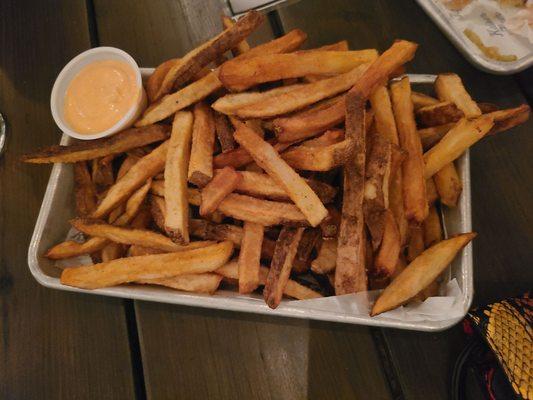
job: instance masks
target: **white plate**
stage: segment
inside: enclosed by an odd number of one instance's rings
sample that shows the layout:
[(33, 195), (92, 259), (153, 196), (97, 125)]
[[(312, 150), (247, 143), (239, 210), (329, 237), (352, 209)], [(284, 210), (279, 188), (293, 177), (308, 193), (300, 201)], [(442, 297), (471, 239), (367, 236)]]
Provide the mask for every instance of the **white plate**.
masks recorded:
[[(440, 321), (429, 321), (411, 322), (382, 318), (378, 319), (363, 315), (321, 310), (311, 310), (307, 307), (300, 307), (298, 300), (283, 300), (281, 305), (275, 310), (269, 309), (259, 295), (247, 296), (228, 291), (219, 291), (214, 296), (187, 293), (160, 287), (138, 286), (131, 285), (91, 290), (85, 290), (63, 285), (59, 282), (60, 270), (55, 267), (53, 261), (42, 256), (46, 250), (64, 239), (70, 227), (68, 220), (74, 217), (73, 173), (71, 164), (54, 164), (30, 244), (28, 254), (28, 262), (31, 273), (39, 283), (46, 287), (68, 291), (167, 303), (281, 316), (330, 321), (384, 327), (390, 327), (423, 331), (437, 331), (445, 329), (457, 323), (461, 317)], [(446, 210), (444, 215), (445, 223), (448, 234), (471, 231), (470, 182), (469, 157), (468, 151), (458, 160), (457, 165), (463, 184), (463, 190), (456, 208)], [(463, 293), (462, 308), (465, 315), (471, 305), (473, 294), (472, 248), (470, 243), (453, 262), (450, 269), (450, 278), (456, 278)], [(410, 75), (412, 83), (431, 83), (436, 76), (420, 75)], [(65, 146), (71, 140), (64, 134), (60, 143)], [(143, 68), (143, 76), (149, 75), (154, 69)]]

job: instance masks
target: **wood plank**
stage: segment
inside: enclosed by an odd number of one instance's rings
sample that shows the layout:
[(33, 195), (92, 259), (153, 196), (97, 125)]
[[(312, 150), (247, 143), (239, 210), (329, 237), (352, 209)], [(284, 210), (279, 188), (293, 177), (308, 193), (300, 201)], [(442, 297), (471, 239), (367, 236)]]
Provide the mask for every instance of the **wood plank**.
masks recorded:
[[(365, 398), (369, 392), (381, 399), (391, 398), (375, 349), (372, 334), (368, 328), (312, 322), (141, 302), (135, 302), (148, 398), (256, 398), (260, 399), (345, 398)], [(114, 45), (134, 52), (140, 65), (159, 63), (153, 48), (153, 43), (160, 44), (161, 59), (177, 56), (191, 47), (184, 43), (171, 25), (191, 26), (201, 33), (189, 33), (191, 38), (207, 37), (219, 31), (218, 11), (208, 15), (188, 1), (174, 2), (171, 10), (166, 2), (140, 1), (126, 13), (120, 12), (126, 5), (124, 1), (105, 2), (97, 0), (95, 6), (100, 43), (104, 45)], [(268, 26), (253, 37), (252, 43), (265, 41), (272, 35)], [(120, 27), (133, 25), (134, 32), (129, 38)], [(216, 1), (204, 2), (206, 10), (211, 10)], [(183, 21), (177, 21), (184, 13), (188, 17)], [(174, 11), (174, 16), (163, 15)]]
[[(526, 291), (533, 278), (531, 269), (527, 268), (531, 253), (528, 241), (533, 235), (532, 213), (533, 196), (525, 182), (531, 181), (533, 174), (530, 158), (532, 143), (527, 137), (533, 126), (530, 120), (527, 124), (502, 135), (480, 142), (472, 151), (472, 196), (474, 227), (480, 234), (474, 243), (475, 273), (475, 304), (481, 304)], [(320, 0), (309, 0), (281, 9), (279, 14), (284, 30), (300, 27), (309, 34), (307, 46), (312, 47), (347, 39), (353, 49), (372, 47), (384, 50), (397, 38), (412, 40), (421, 44), (415, 60), (409, 68), (409, 72), (433, 73), (453, 71), (462, 76), (467, 87), (476, 99), (508, 106), (526, 102), (513, 77), (495, 76), (478, 71), (466, 61), (423, 12), (413, 0), (364, 2), (366, 1), (334, 0), (327, 2), (327, 8)], [(411, 399), (448, 399), (448, 388), (452, 365), (464, 345), (464, 338), (458, 326), (438, 335), (390, 330), (383, 331), (405, 397)]]
[(49, 97), (55, 77), (66, 62), (78, 53), (90, 47), (85, 1), (57, 0), (52, 7), (44, 2), (22, 2), (5, 0), (0, 3), (2, 22), (0, 26), (0, 109), (6, 118), (9, 126), (9, 137), (6, 154), (0, 160), (0, 276), (0, 393), (0, 398), (10, 399), (51, 398), (132, 398), (135, 394), (123, 301), (115, 299), (81, 295), (47, 289), (39, 285), (29, 273), (27, 265), (28, 245), (50, 173), (50, 168), (22, 164), (19, 160), (20, 155), (37, 147), (59, 142), (60, 136), (50, 114)]

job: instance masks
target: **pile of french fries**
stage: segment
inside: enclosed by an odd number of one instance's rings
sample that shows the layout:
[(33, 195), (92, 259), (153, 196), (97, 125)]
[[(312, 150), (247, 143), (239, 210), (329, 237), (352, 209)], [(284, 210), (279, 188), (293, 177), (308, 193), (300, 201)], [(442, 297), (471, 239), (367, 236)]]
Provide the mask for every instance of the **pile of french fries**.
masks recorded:
[(457, 254), (476, 234), (467, 232), (444, 240), (438, 208), (457, 206), (462, 183), (454, 163), (469, 147), (484, 137), (506, 130), (527, 120), (530, 110), (526, 104), (509, 110), (472, 100), (457, 74), (439, 74), (432, 96), (412, 91), (408, 76), (402, 75), (406, 64), (413, 58), (418, 45), (400, 39), (380, 55), (376, 49), (350, 50), (346, 41), (310, 50), (300, 50), (307, 36), (300, 29), (253, 48), (245, 40), (265, 19), (252, 11), (236, 22), (223, 18), (225, 29), (217, 36), (181, 57), (169, 60), (158, 66), (145, 84), (150, 105), (133, 127), (109, 138), (52, 147), (22, 157), (30, 163), (74, 163), (76, 217), (70, 224), (87, 237), (85, 242), (64, 241), (49, 249), (45, 256), (55, 260), (88, 254), (96, 264), (63, 269), (60, 282), (86, 290), (130, 283), (156, 285), (200, 293), (215, 293), (221, 285), (236, 287), (241, 295), (261, 290), (267, 306), (277, 308), (284, 295), (296, 299), (310, 299), (332, 294), (339, 295), (384, 288), (370, 313), (376, 315), (415, 300), (438, 294), (439, 278)]

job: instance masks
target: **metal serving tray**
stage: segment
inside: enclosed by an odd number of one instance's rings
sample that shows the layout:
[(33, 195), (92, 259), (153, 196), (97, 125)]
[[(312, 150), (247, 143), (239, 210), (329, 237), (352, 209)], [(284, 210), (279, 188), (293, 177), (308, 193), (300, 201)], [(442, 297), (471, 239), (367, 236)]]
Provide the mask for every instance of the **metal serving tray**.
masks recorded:
[(496, 60), (492, 60), (484, 57), (476, 46), (468, 40), (462, 32), (456, 30), (450, 23), (448, 18), (438, 7), (432, 0), (416, 0), (426, 13), (431, 18), (454, 45), (463, 55), (470, 62), (478, 68), (486, 72), (502, 75), (508, 75), (520, 72), (533, 65), (533, 50), (526, 56), (512, 62), (504, 62)]
[[(60, 270), (54, 266), (54, 261), (46, 259), (43, 255), (47, 249), (65, 239), (70, 227), (68, 220), (74, 217), (73, 172), (71, 164), (56, 164), (53, 168), (28, 250), (28, 262), (31, 273), (41, 285), (54, 289), (92, 294), (201, 307), (310, 319), (423, 331), (440, 331), (457, 323), (462, 317), (439, 321), (408, 322), (382, 318), (378, 319), (363, 315), (355, 315), (349, 312), (313, 310), (299, 306), (299, 301), (285, 299), (275, 311), (266, 306), (261, 296), (255, 295), (249, 296), (227, 291), (219, 291), (213, 296), (189, 293), (158, 287), (129, 285), (91, 290), (85, 290), (63, 285), (59, 282)], [(463, 189), (457, 209), (445, 209), (444, 218), (445, 226), (448, 234), (471, 231), (471, 204), (469, 157), (468, 151), (458, 160), (457, 167), (463, 183)], [(468, 244), (450, 267), (450, 278), (456, 278), (463, 293), (462, 308), (465, 315), (471, 304), (473, 296), (472, 246)], [(433, 83), (435, 75), (410, 75), (411, 83)], [(150, 68), (142, 68), (143, 76), (147, 76), (154, 70)], [(64, 134), (60, 144), (67, 145), (71, 140)]]

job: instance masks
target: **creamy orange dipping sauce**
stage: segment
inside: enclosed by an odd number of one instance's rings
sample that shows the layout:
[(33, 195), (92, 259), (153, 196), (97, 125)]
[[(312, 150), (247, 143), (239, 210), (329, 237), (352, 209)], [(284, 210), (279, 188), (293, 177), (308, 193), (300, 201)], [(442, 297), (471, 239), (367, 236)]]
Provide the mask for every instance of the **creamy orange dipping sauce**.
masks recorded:
[(92, 134), (102, 132), (114, 126), (131, 108), (135, 104), (140, 93), (140, 89), (136, 82), (136, 73), (130, 65), (122, 61), (112, 60), (106, 60), (92, 63), (84, 67), (71, 81), (66, 91), (64, 105), (64, 117), (72, 129), (81, 134)]

